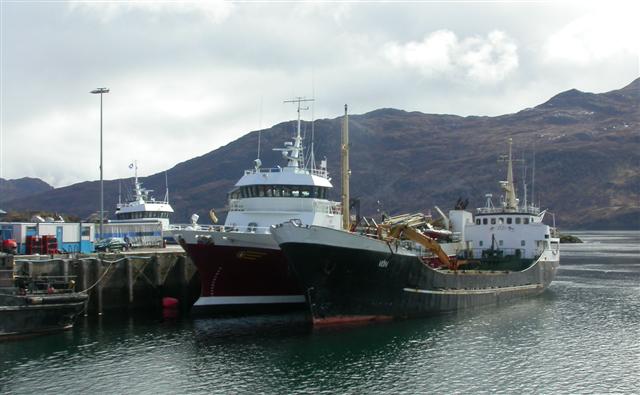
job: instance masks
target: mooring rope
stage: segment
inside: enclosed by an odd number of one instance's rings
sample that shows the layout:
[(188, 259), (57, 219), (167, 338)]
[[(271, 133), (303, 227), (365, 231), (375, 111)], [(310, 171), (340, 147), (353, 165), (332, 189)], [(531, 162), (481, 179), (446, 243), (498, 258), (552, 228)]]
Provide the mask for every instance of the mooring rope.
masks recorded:
[[(153, 257), (124, 257), (112, 261), (100, 259), (100, 263), (105, 262), (109, 263), (109, 265), (102, 275), (100, 277), (95, 283), (86, 289), (78, 292), (84, 293), (88, 292), (90, 290), (100, 283), (104, 278), (109, 271), (113, 264), (121, 261), (125, 261), (129, 259), (135, 258), (136, 259), (150, 259)], [(83, 259), (78, 259), (81, 260), (92, 260), (96, 258), (81, 258)]]

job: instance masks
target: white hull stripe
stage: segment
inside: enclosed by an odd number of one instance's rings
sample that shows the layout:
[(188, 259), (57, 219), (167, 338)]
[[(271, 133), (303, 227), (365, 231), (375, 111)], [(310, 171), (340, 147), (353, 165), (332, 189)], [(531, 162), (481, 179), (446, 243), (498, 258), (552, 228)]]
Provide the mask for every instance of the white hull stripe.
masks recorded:
[(532, 284), (528, 285), (506, 287), (502, 287), (483, 289), (461, 289), (439, 290), (428, 290), (408, 288), (402, 289), (407, 292), (420, 293), (426, 294), (449, 295), (479, 294), (490, 294), (506, 292), (511, 292), (532, 289), (541, 289), (544, 287), (540, 284)]
[(304, 295), (281, 295), (277, 296), (231, 296), (225, 297), (221, 296), (217, 297), (216, 296), (200, 297), (193, 306), (229, 305), (256, 304), (274, 304), (297, 303), (304, 303), (305, 299)]

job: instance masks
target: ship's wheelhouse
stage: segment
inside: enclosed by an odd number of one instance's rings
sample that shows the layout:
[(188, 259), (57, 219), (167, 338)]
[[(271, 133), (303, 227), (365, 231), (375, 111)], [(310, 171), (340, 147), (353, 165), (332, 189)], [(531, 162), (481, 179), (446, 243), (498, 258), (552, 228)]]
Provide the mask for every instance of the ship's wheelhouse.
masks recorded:
[(135, 212), (119, 212), (115, 214), (117, 220), (145, 219), (150, 219), (169, 218), (169, 212), (149, 211), (137, 211)]

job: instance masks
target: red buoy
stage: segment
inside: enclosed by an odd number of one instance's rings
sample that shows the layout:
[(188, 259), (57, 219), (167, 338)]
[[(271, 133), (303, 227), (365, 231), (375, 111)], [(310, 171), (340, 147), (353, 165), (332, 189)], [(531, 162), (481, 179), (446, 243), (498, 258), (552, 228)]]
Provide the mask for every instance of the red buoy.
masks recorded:
[(164, 297), (162, 300), (162, 307), (166, 309), (174, 309), (178, 308), (179, 300), (175, 298), (171, 297)]

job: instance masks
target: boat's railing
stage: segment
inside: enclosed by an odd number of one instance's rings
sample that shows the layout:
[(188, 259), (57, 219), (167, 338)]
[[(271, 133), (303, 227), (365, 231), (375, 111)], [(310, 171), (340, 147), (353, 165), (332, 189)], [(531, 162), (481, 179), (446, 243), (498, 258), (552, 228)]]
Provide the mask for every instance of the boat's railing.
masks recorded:
[(280, 173), (284, 171), (296, 173), (301, 174), (309, 174), (318, 176), (324, 178), (328, 178), (328, 171), (325, 169), (317, 169), (295, 168), (290, 167), (286, 168), (282, 168), (279, 167), (275, 168), (267, 168), (249, 169), (244, 171), (244, 175), (256, 174), (271, 173)]
[(342, 215), (342, 210), (341, 203), (332, 201), (323, 201), (315, 200), (313, 206), (313, 211), (333, 215)]
[(214, 232), (222, 232), (251, 233), (268, 233), (270, 228), (262, 226), (236, 226), (214, 225), (173, 225), (171, 228), (172, 231), (176, 231), (187, 230), (191, 231)]
[[(502, 252), (502, 256), (516, 256), (518, 255), (517, 251), (520, 251), (520, 258), (533, 258), (539, 254), (535, 254), (535, 256), (531, 256), (531, 250), (527, 250), (523, 248), (498, 248), (493, 251), (499, 252), (497, 251)], [(466, 253), (470, 254), (469, 258), (478, 258), (482, 257), (483, 253), (489, 250), (486, 248), (473, 248), (469, 249), (465, 249)], [(528, 257), (527, 252), (530, 252)]]
[(0, 270), (0, 287), (16, 287), (26, 289), (30, 292), (51, 292), (54, 288), (56, 292), (71, 292), (75, 286), (76, 275), (45, 275), (37, 274), (31, 275), (24, 273), (17, 272), (12, 268), (7, 270)]
[(541, 210), (537, 207), (530, 206), (528, 207), (522, 207), (515, 209), (509, 209), (502, 207), (481, 207), (476, 210), (477, 214), (524, 214), (539, 215)]

